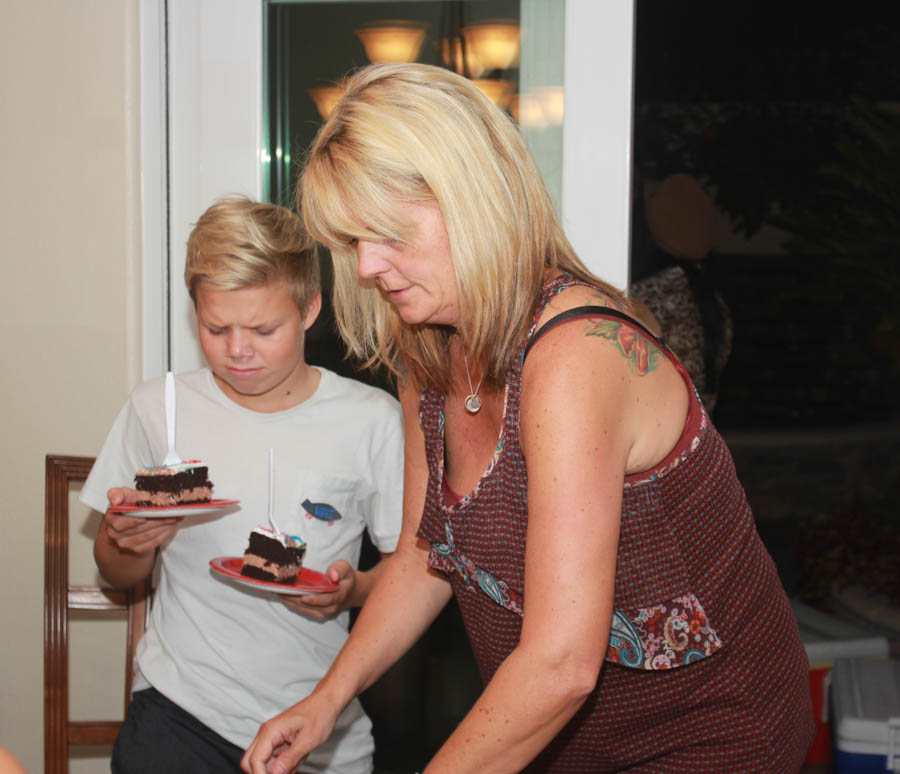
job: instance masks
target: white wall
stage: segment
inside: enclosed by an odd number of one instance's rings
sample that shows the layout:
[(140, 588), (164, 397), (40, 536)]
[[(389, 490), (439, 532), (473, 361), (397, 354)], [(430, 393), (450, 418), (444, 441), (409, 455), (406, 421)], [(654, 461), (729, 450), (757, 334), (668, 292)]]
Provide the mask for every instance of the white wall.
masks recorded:
[[(0, 745), (11, 750), (31, 774), (43, 772), (43, 552), (44, 456), (48, 453), (95, 454), (120, 404), (139, 378), (141, 369), (138, 87), (138, 0), (82, 0), (59, 3), (7, 0), (0, 6), (0, 47), (4, 61), (0, 78), (0, 170), (0, 253), (4, 272), (0, 318), (2, 376), (0, 383), (4, 443), (0, 456), (0, 480), (3, 490), (0, 601)], [(119, 638), (100, 626), (74, 657), (72, 681), (76, 701), (86, 696), (83, 712), (90, 713), (110, 695), (114, 712), (121, 701), (114, 684), (119, 675), (91, 674), (121, 654)], [(90, 559), (91, 516), (80, 510), (73, 521), (76, 581), (92, 581), (94, 571)], [(71, 771), (108, 771), (108, 762), (80, 761)]]

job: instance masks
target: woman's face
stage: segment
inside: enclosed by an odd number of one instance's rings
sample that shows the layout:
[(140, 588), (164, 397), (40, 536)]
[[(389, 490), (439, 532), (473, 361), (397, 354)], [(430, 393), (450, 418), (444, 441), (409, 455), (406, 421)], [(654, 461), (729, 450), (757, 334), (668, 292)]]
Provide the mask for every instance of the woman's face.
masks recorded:
[(439, 209), (435, 206), (403, 203), (396, 206), (416, 227), (409, 243), (360, 241), (356, 243), (359, 278), (373, 280), (385, 296), (396, 308), (401, 318), (409, 324), (427, 323), (456, 326), (459, 320), (459, 309), (457, 283), (451, 257), (449, 238)]

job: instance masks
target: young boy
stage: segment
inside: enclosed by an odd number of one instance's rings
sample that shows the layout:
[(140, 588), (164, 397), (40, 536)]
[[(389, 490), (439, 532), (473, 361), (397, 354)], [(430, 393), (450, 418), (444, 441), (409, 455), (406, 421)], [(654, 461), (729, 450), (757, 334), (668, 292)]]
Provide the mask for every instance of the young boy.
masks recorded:
[[(176, 448), (181, 457), (207, 463), (217, 498), (240, 499), (240, 505), (212, 515), (178, 518), (135, 518), (108, 510), (135, 495), (127, 486), (138, 468), (162, 463), (167, 449), (163, 378), (139, 385), (118, 415), (80, 496), (85, 503), (105, 513), (93, 548), (101, 575), (116, 588), (134, 585), (153, 571), (157, 553), (161, 563), (149, 627), (138, 647), (135, 692), (113, 753), (112, 772), (239, 772), (239, 760), (261, 723), (309, 693), (346, 640), (349, 608), (363, 603), (384, 562), (365, 573), (356, 569), (365, 528), (382, 555), (393, 552), (400, 531), (403, 435), (399, 403), (387, 393), (304, 362), (304, 336), (321, 308), (317, 257), (297, 215), (284, 208), (236, 197), (217, 201), (200, 217), (189, 239), (185, 279), (196, 308), (199, 337), (208, 367), (176, 377)], [(303, 596), (280, 596), (234, 584), (210, 571), (210, 558), (242, 555), (251, 529), (268, 521), (268, 449), (274, 449), (274, 519), (280, 529), (307, 541), (304, 566), (327, 573), (341, 587), (336, 593)], [(300, 771), (360, 774), (372, 771), (371, 724), (358, 703), (342, 716), (340, 733), (304, 763)], [(338, 514), (331, 522), (309, 517), (302, 502), (329, 504)]]

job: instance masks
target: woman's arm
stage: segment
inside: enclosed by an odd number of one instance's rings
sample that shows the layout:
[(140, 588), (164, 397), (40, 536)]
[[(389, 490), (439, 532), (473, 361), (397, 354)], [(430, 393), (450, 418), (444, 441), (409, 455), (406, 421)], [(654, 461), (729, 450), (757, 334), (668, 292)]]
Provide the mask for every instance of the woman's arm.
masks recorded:
[(520, 642), (505, 660), (471, 711), (428, 766), (427, 774), (475, 772), (519, 772), (549, 743), (578, 710), (596, 685), (607, 647), (611, 618), (624, 477), (644, 443), (653, 400), (673, 385), (663, 364), (640, 377), (612, 339), (594, 335), (590, 322), (576, 320), (549, 331), (531, 351), (523, 373), (520, 432), (528, 473), (528, 525), (525, 560), (524, 616)]
[(328, 672), (310, 696), (264, 724), (242, 759), (242, 770), (254, 774), (288, 774), (314, 749), (327, 739), (339, 714), (352, 699), (370, 685), (412, 646), (448, 602), (452, 593), (448, 581), (427, 567), (428, 547), (416, 537), (423, 509), (428, 476), (423, 434), (418, 422), (418, 394), (414, 387), (405, 384), (400, 391), (405, 433), (404, 496), (403, 526), (396, 551), (382, 561), (381, 575), (363, 607), (347, 641)]

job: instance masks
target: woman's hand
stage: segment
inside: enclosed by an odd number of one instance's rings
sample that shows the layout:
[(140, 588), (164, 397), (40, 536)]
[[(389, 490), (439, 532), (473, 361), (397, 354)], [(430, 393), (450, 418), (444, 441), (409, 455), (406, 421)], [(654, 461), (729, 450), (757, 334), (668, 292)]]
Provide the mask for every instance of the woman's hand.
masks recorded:
[(310, 752), (326, 741), (333, 730), (338, 714), (328, 703), (314, 693), (306, 699), (294, 705), (263, 724), (241, 760), (241, 769), (248, 774), (291, 774)]
[(334, 592), (298, 596), (292, 595), (281, 595), (282, 601), (290, 608), (308, 617), (315, 619), (325, 619), (333, 616), (350, 606), (349, 601), (353, 598), (353, 594), (357, 581), (357, 573), (346, 560), (339, 559), (328, 568), (326, 575), (332, 581), (339, 584), (339, 589)]
[[(103, 516), (103, 526), (110, 541), (121, 551), (143, 554), (152, 551), (170, 539), (182, 518), (178, 517), (157, 519), (146, 519), (127, 515), (108, 509)], [(135, 501), (136, 491), (126, 487), (119, 487), (108, 490), (108, 499), (112, 507)]]

